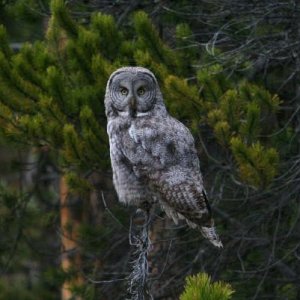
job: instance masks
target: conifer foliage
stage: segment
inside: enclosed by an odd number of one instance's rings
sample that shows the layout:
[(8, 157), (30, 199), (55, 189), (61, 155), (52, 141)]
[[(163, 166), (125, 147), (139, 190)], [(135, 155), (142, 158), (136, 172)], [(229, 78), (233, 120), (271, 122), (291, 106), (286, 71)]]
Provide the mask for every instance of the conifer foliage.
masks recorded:
[(185, 289), (183, 293), (180, 297), (180, 300), (229, 300), (234, 291), (232, 289), (229, 285), (222, 282), (218, 282), (212, 283), (210, 278), (207, 274), (203, 273), (198, 274), (193, 276), (188, 276), (186, 279), (186, 284)]
[[(108, 154), (103, 102), (103, 97), (107, 78), (112, 71), (122, 65), (142, 65), (151, 69), (160, 79), (166, 101), (171, 112), (181, 119), (192, 120), (192, 129), (196, 131), (199, 121), (208, 123), (212, 128), (216, 138), (221, 144), (231, 147), (232, 153), (238, 164), (248, 164), (255, 173), (264, 168), (269, 174), (268, 183), (276, 173), (276, 164), (278, 157), (276, 150), (264, 151), (264, 147), (260, 142), (259, 137), (262, 119), (278, 109), (279, 101), (277, 97), (271, 95), (262, 88), (242, 82), (235, 87), (215, 70), (219, 66), (213, 66), (196, 74), (198, 82), (189, 85), (184, 78), (189, 75), (184, 67), (184, 59), (181, 54), (172, 50), (162, 42), (146, 14), (142, 12), (136, 13), (134, 17), (135, 32), (132, 33), (132, 38), (125, 38), (125, 34), (118, 29), (112, 17), (99, 13), (93, 14), (89, 27), (84, 27), (75, 22), (67, 12), (64, 1), (56, 0), (51, 2), (52, 16), (49, 22), (47, 37), (44, 41), (24, 45), (19, 54), (13, 54), (8, 46), (3, 26), (0, 33), (1, 41), (1, 108), (2, 130), (6, 136), (24, 144), (46, 145), (58, 154), (60, 165), (67, 169), (71, 166), (77, 170), (85, 170), (108, 167)], [(262, 158), (262, 162), (250, 163), (257, 151)], [(243, 175), (246, 179), (249, 174), (245, 171)], [(209, 116), (207, 120), (203, 120), (205, 115)], [(203, 92), (199, 94), (199, 87)]]
[[(191, 32), (187, 24), (178, 24), (176, 32), (178, 50), (174, 50), (163, 41), (146, 13), (137, 11), (132, 17), (132, 26), (123, 31), (119, 29), (113, 17), (97, 12), (92, 15), (88, 25), (82, 25), (71, 17), (63, 0), (51, 0), (51, 14), (44, 40), (30, 44), (25, 44), (17, 54), (9, 48), (4, 26), (0, 28), (0, 123), (1, 135), (19, 145), (25, 145), (43, 152), (45, 148), (51, 153), (56, 165), (66, 182), (70, 194), (80, 198), (83, 204), (90, 201), (92, 193), (106, 188), (93, 185), (92, 175), (96, 173), (104, 178), (110, 166), (103, 99), (107, 80), (111, 72), (121, 66), (130, 65), (140, 65), (152, 70), (158, 79), (168, 108), (171, 114), (186, 123), (193, 133), (200, 146), (198, 151), (226, 175), (220, 179), (217, 175), (210, 185), (219, 184), (218, 179), (225, 181), (220, 184), (229, 184), (229, 171), (232, 181), (247, 190), (258, 190), (270, 186), (279, 171), (280, 159), (280, 151), (266, 137), (271, 135), (279, 128), (269, 126), (269, 121), (275, 118), (280, 104), (279, 96), (271, 94), (261, 86), (242, 80), (237, 76), (227, 77), (221, 65), (213, 64), (199, 70), (191, 65), (208, 58), (195, 51), (184, 47)], [(85, 243), (84, 234), (107, 236), (106, 228), (100, 226), (99, 233), (87, 227), (92, 220), (82, 217), (76, 224), (76, 237), (82, 253), (81, 261), (99, 246), (92, 238), (93, 244)], [(222, 287), (209, 283), (209, 278), (204, 275), (188, 278), (188, 289), (200, 286), (206, 291), (206, 281), (211, 295), (215, 289), (224, 289), (224, 297), (202, 299), (229, 299), (232, 292), (228, 286)], [(89, 294), (84, 294), (85, 299), (96, 299), (95, 293), (87, 289)], [(61, 231), (72, 231), (72, 218)], [(72, 291), (73, 295), (83, 295), (74, 285)], [(230, 280), (230, 272), (224, 272), (224, 279)], [(180, 299), (200, 299), (186, 296)], [(226, 225), (222, 230), (226, 239)], [(269, 229), (262, 227), (267, 236)], [(69, 278), (74, 273), (68, 273)]]

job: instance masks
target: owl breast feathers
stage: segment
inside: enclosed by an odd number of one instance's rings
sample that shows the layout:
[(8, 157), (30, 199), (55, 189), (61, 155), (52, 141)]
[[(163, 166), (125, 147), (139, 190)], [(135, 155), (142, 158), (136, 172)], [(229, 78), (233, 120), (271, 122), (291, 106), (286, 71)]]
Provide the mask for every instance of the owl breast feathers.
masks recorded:
[(105, 105), (108, 122), (107, 128), (110, 144), (110, 152), (114, 185), (120, 201), (124, 203), (141, 207), (146, 203), (153, 203), (158, 202), (166, 213), (170, 217), (177, 223), (179, 219), (184, 219), (190, 227), (199, 229), (206, 238), (217, 247), (223, 246), (215, 230), (210, 208), (203, 185), (199, 162), (192, 135), (186, 127), (168, 114), (155, 76), (147, 69), (139, 67), (125, 67), (117, 70), (110, 77), (107, 84), (105, 99)]

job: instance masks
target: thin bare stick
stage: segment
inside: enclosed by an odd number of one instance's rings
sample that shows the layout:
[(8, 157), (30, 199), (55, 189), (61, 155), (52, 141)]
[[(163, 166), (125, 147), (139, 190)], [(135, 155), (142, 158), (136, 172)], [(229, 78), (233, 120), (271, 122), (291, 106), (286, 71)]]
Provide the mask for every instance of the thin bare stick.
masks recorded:
[[(133, 253), (134, 258), (132, 262), (132, 270), (128, 278), (128, 283), (129, 285), (128, 290), (131, 300), (136, 300), (153, 299), (153, 298), (149, 290), (148, 283), (149, 268), (148, 265), (148, 253), (150, 249), (151, 243), (149, 237), (150, 214), (150, 210), (144, 210), (138, 209), (132, 217), (131, 220), (129, 237), (130, 245), (134, 247), (135, 249)], [(142, 223), (140, 226), (141, 219), (143, 219)]]

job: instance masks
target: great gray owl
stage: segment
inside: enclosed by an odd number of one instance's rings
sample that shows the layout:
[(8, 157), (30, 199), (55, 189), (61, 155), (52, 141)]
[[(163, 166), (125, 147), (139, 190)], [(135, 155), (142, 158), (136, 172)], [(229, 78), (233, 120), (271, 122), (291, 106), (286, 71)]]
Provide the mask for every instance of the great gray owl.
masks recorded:
[(152, 72), (142, 67), (123, 67), (112, 73), (107, 84), (105, 99), (105, 108), (108, 121), (107, 128), (110, 145), (110, 152), (114, 185), (120, 201), (127, 204), (143, 207), (147, 204), (158, 202), (166, 213), (170, 217), (177, 223), (179, 219), (185, 219), (188, 225), (193, 228), (198, 228), (211, 243), (218, 247), (223, 246), (215, 230), (214, 222), (211, 216), (211, 210), (206, 196), (200, 171), (199, 161), (196, 151), (193, 138), (189, 130), (181, 123), (168, 114), (156, 79)]

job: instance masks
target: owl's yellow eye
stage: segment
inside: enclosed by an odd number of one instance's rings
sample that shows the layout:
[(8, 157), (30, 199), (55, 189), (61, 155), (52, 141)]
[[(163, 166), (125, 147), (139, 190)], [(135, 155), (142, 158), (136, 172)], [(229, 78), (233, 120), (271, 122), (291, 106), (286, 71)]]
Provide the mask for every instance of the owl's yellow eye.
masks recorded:
[(141, 96), (145, 94), (145, 88), (142, 87), (138, 89), (137, 92), (138, 95)]
[(123, 95), (127, 95), (128, 93), (128, 89), (123, 87), (123, 88), (120, 89), (120, 93)]

